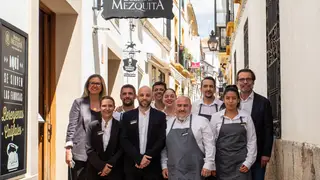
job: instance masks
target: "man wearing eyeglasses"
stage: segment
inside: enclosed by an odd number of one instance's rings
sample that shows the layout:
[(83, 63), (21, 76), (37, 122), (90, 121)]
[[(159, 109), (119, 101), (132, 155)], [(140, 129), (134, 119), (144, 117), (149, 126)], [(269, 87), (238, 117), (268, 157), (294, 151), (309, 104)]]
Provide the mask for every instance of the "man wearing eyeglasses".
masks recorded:
[(240, 108), (248, 112), (251, 116), (253, 120), (255, 126), (257, 138), (257, 146), (258, 148), (256, 161), (251, 168), (252, 174), (252, 180), (264, 180), (266, 166), (270, 159), (271, 155), (272, 148), (273, 142), (273, 122), (272, 111), (270, 101), (266, 98), (253, 91), (253, 88), (256, 77), (253, 71), (249, 69), (241, 69), (237, 74), (237, 84), (240, 90), (241, 103)]

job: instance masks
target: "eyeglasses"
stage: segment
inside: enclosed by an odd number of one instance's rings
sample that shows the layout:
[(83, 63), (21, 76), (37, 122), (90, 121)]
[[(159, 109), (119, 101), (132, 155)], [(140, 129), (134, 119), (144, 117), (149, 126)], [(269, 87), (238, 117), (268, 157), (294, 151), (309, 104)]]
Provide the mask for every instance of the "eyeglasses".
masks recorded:
[(254, 80), (251, 78), (241, 78), (237, 80), (242, 83), (246, 81), (247, 82), (252, 82)]
[(97, 86), (101, 86), (101, 83), (97, 82), (89, 82), (89, 84), (93, 86), (93, 85)]

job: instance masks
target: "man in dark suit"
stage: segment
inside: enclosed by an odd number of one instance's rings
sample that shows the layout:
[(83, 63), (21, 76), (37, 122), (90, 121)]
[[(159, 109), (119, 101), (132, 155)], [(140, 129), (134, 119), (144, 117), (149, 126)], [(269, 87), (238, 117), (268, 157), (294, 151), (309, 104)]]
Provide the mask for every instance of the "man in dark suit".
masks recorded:
[(237, 72), (237, 84), (240, 90), (241, 102), (241, 109), (246, 111), (250, 114), (252, 118), (254, 123), (257, 136), (257, 145), (258, 149), (256, 161), (252, 167), (251, 166), (252, 176), (253, 180), (264, 180), (266, 166), (270, 159), (271, 155), (272, 148), (273, 142), (273, 122), (272, 111), (270, 101), (266, 98), (254, 92), (253, 88), (256, 77), (253, 71), (249, 69), (243, 69)]
[(122, 119), (121, 144), (125, 153), (124, 171), (125, 171), (126, 180), (157, 180), (162, 178), (162, 173), (160, 161), (161, 157), (161, 152), (165, 145), (166, 133), (166, 118), (165, 114), (155, 109), (150, 107), (152, 99), (152, 92), (150, 88), (146, 86), (139, 88), (138, 97), (139, 107), (133, 110), (124, 113)]

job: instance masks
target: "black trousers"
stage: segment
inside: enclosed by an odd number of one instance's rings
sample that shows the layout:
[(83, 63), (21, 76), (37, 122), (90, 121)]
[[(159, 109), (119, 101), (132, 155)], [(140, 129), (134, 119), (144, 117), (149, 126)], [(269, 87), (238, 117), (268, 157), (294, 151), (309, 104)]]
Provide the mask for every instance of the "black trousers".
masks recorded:
[(157, 173), (147, 173), (143, 171), (135, 171), (137, 172), (127, 173), (125, 175), (125, 180), (163, 180), (163, 178), (161, 174)]
[(74, 168), (70, 168), (69, 166), (68, 173), (69, 171), (68, 176), (68, 180), (87, 180), (87, 173), (86, 169), (87, 165), (87, 162), (82, 161), (74, 160), (75, 162), (75, 164)]

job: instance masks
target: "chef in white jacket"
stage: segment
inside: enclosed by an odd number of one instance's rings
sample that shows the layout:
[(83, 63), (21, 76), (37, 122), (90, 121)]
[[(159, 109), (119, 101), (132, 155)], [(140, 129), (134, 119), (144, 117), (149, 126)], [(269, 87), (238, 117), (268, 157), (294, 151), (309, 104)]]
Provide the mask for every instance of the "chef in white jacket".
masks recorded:
[(191, 114), (191, 102), (189, 98), (184, 96), (179, 96), (176, 101), (176, 117), (167, 121), (167, 131), (166, 146), (163, 151), (161, 160), (164, 178), (168, 178), (171, 180), (187, 179), (198, 180), (204, 180), (204, 178), (210, 176), (213, 169), (214, 159), (213, 133), (208, 120), (206, 118), (196, 115)]

